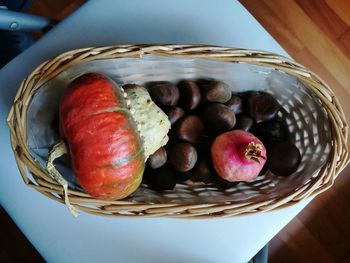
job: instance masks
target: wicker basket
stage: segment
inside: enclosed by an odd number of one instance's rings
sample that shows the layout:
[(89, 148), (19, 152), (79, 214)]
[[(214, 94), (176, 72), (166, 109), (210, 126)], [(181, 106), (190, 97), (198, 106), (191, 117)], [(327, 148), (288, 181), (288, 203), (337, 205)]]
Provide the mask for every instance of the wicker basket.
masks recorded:
[(235, 85), (238, 91), (250, 89), (264, 89), (274, 94), (285, 110), (281, 114), (286, 119), (294, 141), (302, 154), (302, 164), (298, 171), (290, 177), (282, 178), (268, 173), (251, 182), (241, 183), (227, 190), (221, 190), (211, 186), (182, 184), (177, 186), (174, 191), (154, 192), (143, 185), (132, 197), (119, 201), (108, 201), (96, 200), (83, 192), (70, 176), (69, 168), (62, 163), (62, 172), (70, 183), (68, 194), (70, 202), (79, 209), (94, 214), (108, 216), (139, 217), (173, 217), (186, 218), (222, 217), (266, 211), (291, 205), (310, 196), (314, 196), (331, 187), (337, 176), (349, 161), (347, 144), (348, 128), (342, 108), (330, 88), (315, 74), (294, 61), (269, 52), (200, 45), (121, 45), (99, 48), (85, 48), (67, 52), (41, 64), (22, 82), (7, 120), (10, 132), (12, 146), (19, 169), (25, 183), (45, 195), (62, 203), (65, 201), (62, 187), (48, 175), (44, 165), (47, 155), (47, 147), (57, 139), (57, 133), (47, 128), (55, 118), (60, 93), (67, 82), (84, 71), (100, 71), (108, 74), (118, 83), (134, 82), (142, 84), (148, 81), (165, 79), (175, 81), (181, 78), (214, 77)]

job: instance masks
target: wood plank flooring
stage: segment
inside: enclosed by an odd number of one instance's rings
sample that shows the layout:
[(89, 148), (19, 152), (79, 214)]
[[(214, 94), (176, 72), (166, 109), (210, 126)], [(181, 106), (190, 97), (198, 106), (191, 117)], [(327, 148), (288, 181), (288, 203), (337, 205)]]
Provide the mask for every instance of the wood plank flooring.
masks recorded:
[[(349, 123), (350, 117), (350, 0), (239, 0), (247, 9), (283, 47), (294, 59), (308, 67), (322, 77), (332, 88), (344, 107)], [(347, 167), (339, 177), (333, 187), (313, 200), (298, 216), (270, 241), (269, 262), (334, 262), (341, 263), (350, 262), (350, 167)], [(32, 0), (31, 13), (58, 19), (63, 19), (82, 4), (84, 0), (64, 0), (60, 1), (48, 0)], [(20, 247), (28, 247), (28, 244), (15, 237), (18, 233), (10, 240), (6, 240), (7, 246), (0, 252), (6, 255), (7, 262), (17, 262), (15, 254), (11, 256), (11, 246)], [(39, 260), (37, 253), (24, 248), (28, 260), (25, 262), (35, 262)], [(2, 219), (1, 224), (3, 228), (13, 223)]]
[(61, 20), (63, 19), (74, 11), (86, 1), (84, 0), (62, 0), (58, 1), (52, 0), (32, 0), (32, 4), (30, 8), (30, 13), (47, 17), (53, 19)]
[[(350, 9), (350, 0), (342, 0), (239, 0), (247, 9), (283, 47), (294, 59), (308, 67), (323, 78), (331, 87), (341, 102), (346, 113), (348, 122), (350, 118)], [(289, 224), (270, 242), (270, 251), (269, 256), (270, 262), (350, 262), (350, 167), (347, 167), (338, 178), (334, 186), (329, 190), (316, 198)]]

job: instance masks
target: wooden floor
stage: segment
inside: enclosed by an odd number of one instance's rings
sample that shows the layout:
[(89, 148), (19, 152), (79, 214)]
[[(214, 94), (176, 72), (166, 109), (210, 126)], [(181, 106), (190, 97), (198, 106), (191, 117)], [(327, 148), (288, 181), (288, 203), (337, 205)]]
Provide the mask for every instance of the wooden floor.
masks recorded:
[[(341, 102), (346, 112), (348, 121), (350, 116), (350, 0), (241, 0), (241, 2), (294, 59), (308, 67), (319, 75), (330, 85)], [(289, 224), (270, 242), (270, 250), (269, 257), (271, 262), (350, 262), (350, 167), (347, 167), (340, 176), (332, 189), (322, 194), (314, 200)]]
[[(308, 67), (319, 75), (332, 87), (343, 106), (349, 120), (350, 112), (350, 0), (239, 0), (294, 59)], [(341, 173), (333, 188), (315, 199), (289, 224), (271, 240), (270, 245), (269, 262), (276, 262), (350, 262), (350, 166)], [(32, 0), (31, 12), (37, 14), (59, 19), (63, 18), (82, 4), (82, 0), (65, 1), (43, 0)], [(26, 249), (28, 262), (36, 262), (38, 258), (36, 253)], [(14, 238), (14, 242), (7, 240), (7, 247), (16, 246), (21, 248), (20, 241)]]

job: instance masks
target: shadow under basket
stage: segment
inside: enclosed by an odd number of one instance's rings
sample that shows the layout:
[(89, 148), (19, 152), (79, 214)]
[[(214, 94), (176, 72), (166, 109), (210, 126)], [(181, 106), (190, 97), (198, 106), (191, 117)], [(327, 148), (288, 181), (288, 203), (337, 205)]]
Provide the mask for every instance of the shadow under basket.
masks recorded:
[(287, 58), (269, 52), (212, 46), (194, 45), (120, 45), (107, 47), (79, 49), (64, 53), (40, 65), (22, 83), (8, 117), (9, 126), (12, 146), (20, 172), (26, 184), (53, 199), (65, 203), (63, 188), (47, 173), (46, 166), (48, 151), (58, 139), (58, 106), (63, 89), (72, 79), (86, 72), (99, 72), (107, 75), (120, 85), (128, 83), (144, 84), (150, 81), (168, 80), (175, 83), (182, 79), (213, 78), (224, 81), (236, 92), (251, 90), (262, 90), (273, 94), (284, 109), (279, 113), (286, 121), (294, 143), (298, 148), (302, 157), (301, 165), (295, 173), (288, 177), (279, 177), (269, 172), (249, 182), (242, 182), (225, 190), (209, 185), (197, 185), (177, 184), (174, 190), (158, 192), (151, 190), (142, 184), (134, 194), (125, 199), (117, 201), (107, 201), (95, 199), (83, 192), (74, 179), (68, 160), (62, 159), (57, 162), (57, 168), (69, 183), (68, 196), (71, 204), (82, 211), (98, 215), (132, 217), (175, 217), (184, 218), (227, 217), (235, 215), (256, 213), (289, 206), (310, 196), (314, 196), (331, 187), (340, 171), (345, 167), (349, 160), (347, 147), (348, 129), (343, 110), (331, 89), (315, 74), (301, 65)]

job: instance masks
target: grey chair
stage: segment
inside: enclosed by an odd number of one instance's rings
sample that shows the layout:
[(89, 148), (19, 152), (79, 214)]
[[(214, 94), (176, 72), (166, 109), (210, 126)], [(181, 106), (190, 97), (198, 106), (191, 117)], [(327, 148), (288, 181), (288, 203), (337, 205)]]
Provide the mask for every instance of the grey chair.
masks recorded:
[(0, 0), (0, 69), (11, 60), (34, 43), (34, 40), (31, 33), (33, 31), (40, 31), (45, 33), (57, 24), (59, 21), (38, 16), (31, 15), (26, 13), (30, 4), (30, 1), (21, 0), (4, 1)]

